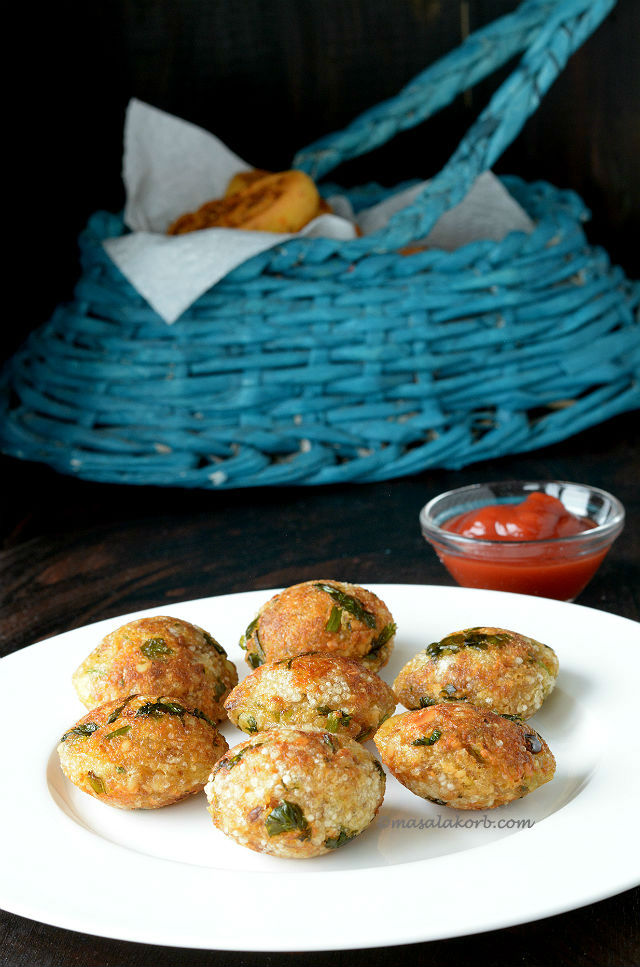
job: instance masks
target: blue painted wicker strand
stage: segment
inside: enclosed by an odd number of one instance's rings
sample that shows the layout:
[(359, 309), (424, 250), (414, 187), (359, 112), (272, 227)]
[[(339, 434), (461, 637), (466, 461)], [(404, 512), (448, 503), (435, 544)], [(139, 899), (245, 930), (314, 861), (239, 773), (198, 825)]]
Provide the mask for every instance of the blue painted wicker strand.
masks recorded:
[[(580, 223), (589, 216), (578, 196), (543, 183), (527, 185), (515, 178), (502, 179), (537, 224), (533, 234), (512, 233), (501, 242), (479, 241), (451, 253), (429, 249), (406, 257), (397, 250), (424, 236), (443, 212), (458, 202), (516, 135), (570, 55), (614, 5), (612, 0), (528, 0), (514, 13), (475, 33), (459, 48), (423, 72), (404, 91), (298, 155), (294, 163), (320, 177), (340, 162), (386, 141), (398, 131), (421, 121), (522, 49), (523, 59), (425, 191), (381, 232), (350, 242), (298, 239), (249, 260), (204, 295), (169, 328), (117, 270), (100, 242), (126, 231), (119, 216), (97, 212), (81, 237), (82, 273), (73, 301), (33, 334), (2, 375), (0, 445), (5, 452), (93, 480), (217, 488), (381, 480), (437, 466), (452, 467), (549, 444), (640, 403), (640, 287), (627, 281), (602, 250), (588, 246)], [(382, 200), (390, 191), (371, 184), (348, 192), (356, 210)]]

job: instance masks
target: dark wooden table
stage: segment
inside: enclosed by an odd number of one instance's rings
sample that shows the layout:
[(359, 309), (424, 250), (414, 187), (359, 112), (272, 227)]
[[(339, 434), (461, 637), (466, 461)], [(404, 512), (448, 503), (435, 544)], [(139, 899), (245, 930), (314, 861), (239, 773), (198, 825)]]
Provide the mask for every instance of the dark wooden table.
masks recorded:
[[(640, 621), (640, 453), (637, 413), (624, 415), (556, 446), (456, 471), (430, 471), (411, 478), (372, 485), (209, 493), (99, 485), (58, 476), (48, 469), (6, 459), (0, 462), (4, 491), (0, 570), (4, 603), (0, 633), (0, 652), (4, 655), (40, 639), (103, 618), (198, 597), (285, 585), (319, 576), (334, 576), (359, 582), (452, 583), (420, 535), (417, 522), (419, 508), (435, 493), (471, 482), (510, 478), (554, 478), (589, 482), (614, 492), (627, 507), (627, 527), (596, 576), (580, 598), (580, 603)], [(473, 936), (399, 948), (296, 955), (197, 951), (150, 946), (79, 934), (0, 912), (0, 962), (4, 965), (137, 965), (265, 965), (280, 964), (385, 965), (415, 957), (423, 964), (483, 962), (490, 965), (628, 965), (640, 963), (640, 890), (634, 890), (584, 908), (538, 922)]]

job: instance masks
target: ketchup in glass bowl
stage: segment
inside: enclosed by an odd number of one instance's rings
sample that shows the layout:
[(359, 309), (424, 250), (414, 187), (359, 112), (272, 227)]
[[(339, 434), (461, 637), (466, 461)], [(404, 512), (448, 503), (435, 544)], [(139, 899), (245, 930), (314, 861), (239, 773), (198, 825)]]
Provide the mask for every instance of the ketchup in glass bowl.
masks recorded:
[(570, 601), (581, 592), (595, 573), (624, 524), (624, 507), (615, 497), (600, 489), (586, 485), (560, 481), (539, 482), (507, 481), (465, 487), (442, 494), (430, 501), (421, 511), (420, 520), (423, 534), (457, 583), (463, 586), (516, 592)]

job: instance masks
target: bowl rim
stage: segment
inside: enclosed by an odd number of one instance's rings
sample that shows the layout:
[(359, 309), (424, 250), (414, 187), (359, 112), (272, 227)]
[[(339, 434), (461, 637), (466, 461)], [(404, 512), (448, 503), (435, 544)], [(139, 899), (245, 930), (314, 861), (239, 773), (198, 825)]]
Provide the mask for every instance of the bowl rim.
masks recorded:
[[(497, 548), (512, 548), (548, 545), (552, 546), (591, 543), (597, 543), (605, 539), (614, 540), (623, 529), (625, 521), (625, 509), (621, 501), (611, 493), (601, 488), (588, 484), (556, 479), (542, 480), (520, 479), (507, 479), (467, 485), (442, 492), (429, 500), (422, 508), (419, 515), (420, 525), (425, 538), (451, 543), (462, 548), (475, 548), (481, 546)], [(569, 536), (549, 538), (537, 538), (517, 541), (471, 537), (455, 533), (440, 527), (431, 517), (434, 506), (440, 501), (455, 494), (470, 493), (485, 487), (508, 486), (519, 487), (524, 491), (525, 487), (541, 489), (550, 484), (566, 487), (577, 487), (607, 499), (612, 503), (613, 515), (611, 519), (590, 529)]]

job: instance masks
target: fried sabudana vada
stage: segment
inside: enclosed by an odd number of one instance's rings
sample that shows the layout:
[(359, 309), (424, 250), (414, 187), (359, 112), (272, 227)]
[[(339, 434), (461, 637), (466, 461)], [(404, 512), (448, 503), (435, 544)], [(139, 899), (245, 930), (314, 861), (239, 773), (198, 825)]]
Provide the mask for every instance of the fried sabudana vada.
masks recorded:
[(63, 735), (58, 746), (61, 769), (68, 779), (83, 791), (109, 805), (125, 809), (157, 808), (168, 805), (203, 789), (211, 770), (228, 746), (212, 721), (201, 712), (188, 709), (175, 699), (163, 696), (134, 695), (104, 704), (90, 711)]
[(73, 674), (73, 683), (80, 700), (89, 708), (136, 693), (169, 695), (191, 707), (199, 709), (215, 722), (225, 719), (224, 700), (238, 680), (236, 667), (227, 657), (224, 649), (208, 632), (186, 621), (164, 615), (135, 620), (122, 626), (105, 637)]
[(249, 735), (282, 725), (323, 730), (362, 741), (372, 735), (384, 720), (395, 712), (396, 698), (389, 686), (362, 662), (340, 656), (323, 653), (312, 653), (263, 665), (256, 669), (232, 690), (224, 705), (230, 720)]
[(257, 616), (249, 625), (239, 644), (247, 651), (246, 660), (251, 667), (311, 652), (323, 652), (360, 660), (371, 670), (377, 671), (387, 663), (393, 649), (396, 626), (386, 605), (372, 592), (352, 584), (331, 580), (311, 580), (288, 588), (271, 598), (260, 610)]
[(371, 753), (353, 740), (319, 731), (305, 731), (281, 727), (261, 734), (234, 747), (217, 762), (205, 789), (213, 822), (223, 833), (250, 849), (281, 857), (306, 858), (327, 853), (347, 843), (365, 830), (374, 819), (382, 802), (385, 789), (385, 773)]
[(552, 779), (555, 771), (555, 760), (544, 740), (527, 724), (474, 706), (465, 702), (450, 702), (396, 715), (383, 724), (374, 737), (382, 761), (399, 781), (418, 796), (436, 803), (460, 809), (490, 809), (521, 798)]
[(535, 714), (554, 687), (558, 671), (558, 658), (551, 648), (523, 634), (496, 627), (475, 627), (453, 633), (423, 649), (402, 668), (395, 681), (393, 687), (399, 701), (410, 710), (449, 700), (466, 700), (475, 705), (498, 712), (527, 718)]

